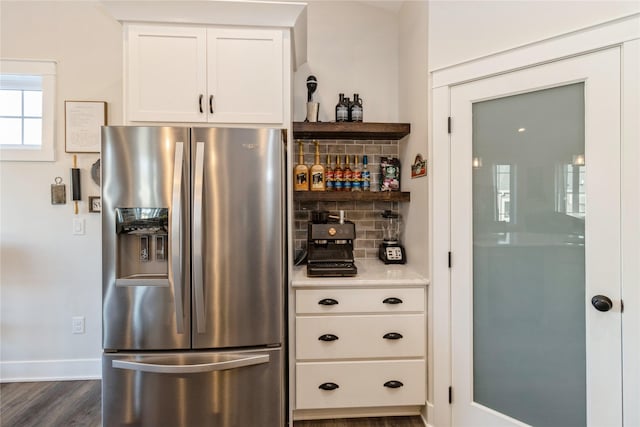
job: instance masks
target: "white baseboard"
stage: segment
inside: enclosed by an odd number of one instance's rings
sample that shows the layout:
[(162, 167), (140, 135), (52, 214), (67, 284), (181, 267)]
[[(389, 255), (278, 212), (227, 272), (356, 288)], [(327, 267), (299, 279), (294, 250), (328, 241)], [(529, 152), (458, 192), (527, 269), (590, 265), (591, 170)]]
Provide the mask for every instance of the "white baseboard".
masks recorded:
[(20, 361), (4, 361), (0, 362), (0, 382), (24, 382), (47, 381), (82, 380), (101, 379), (101, 358), (94, 359), (78, 359), (56, 360)]

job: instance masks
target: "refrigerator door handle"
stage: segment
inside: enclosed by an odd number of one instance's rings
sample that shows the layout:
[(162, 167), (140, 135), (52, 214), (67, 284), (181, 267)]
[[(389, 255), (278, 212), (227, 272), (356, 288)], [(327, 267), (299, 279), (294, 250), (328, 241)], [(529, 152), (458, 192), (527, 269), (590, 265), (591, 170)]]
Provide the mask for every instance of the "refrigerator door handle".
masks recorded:
[(183, 168), (184, 146), (183, 142), (176, 142), (175, 150), (172, 201), (171, 234), (171, 239), (170, 254), (176, 318), (176, 328), (178, 334), (184, 334), (184, 320), (182, 290), (182, 235), (181, 231), (182, 223), (182, 184)]
[(235, 369), (243, 367), (268, 363), (271, 357), (267, 354), (260, 354), (246, 357), (239, 355), (234, 359), (218, 362), (195, 364), (178, 365), (149, 363), (121, 360), (112, 360), (112, 367), (116, 368), (141, 372), (145, 372), (165, 374), (183, 374), (209, 372)]
[(202, 258), (203, 252), (203, 241), (202, 237), (203, 227), (202, 221), (203, 217), (203, 192), (204, 170), (204, 142), (196, 142), (196, 149), (194, 179), (193, 210), (193, 234), (192, 238), (193, 244), (193, 277), (195, 300), (196, 322), (196, 327), (197, 333), (206, 333), (206, 328), (205, 320), (204, 299), (203, 268)]

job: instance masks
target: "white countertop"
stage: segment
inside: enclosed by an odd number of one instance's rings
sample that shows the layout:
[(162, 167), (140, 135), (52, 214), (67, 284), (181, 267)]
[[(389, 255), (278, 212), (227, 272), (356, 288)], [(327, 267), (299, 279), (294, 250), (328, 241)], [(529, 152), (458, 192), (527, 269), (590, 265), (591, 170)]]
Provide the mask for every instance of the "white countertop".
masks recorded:
[(293, 274), (291, 279), (292, 287), (314, 287), (319, 286), (342, 287), (363, 286), (361, 285), (376, 286), (424, 286), (429, 284), (429, 280), (424, 277), (405, 265), (395, 264), (386, 265), (382, 262), (376, 259), (356, 259), (355, 263), (358, 269), (358, 274), (353, 277), (307, 277), (306, 272), (306, 265), (294, 267)]

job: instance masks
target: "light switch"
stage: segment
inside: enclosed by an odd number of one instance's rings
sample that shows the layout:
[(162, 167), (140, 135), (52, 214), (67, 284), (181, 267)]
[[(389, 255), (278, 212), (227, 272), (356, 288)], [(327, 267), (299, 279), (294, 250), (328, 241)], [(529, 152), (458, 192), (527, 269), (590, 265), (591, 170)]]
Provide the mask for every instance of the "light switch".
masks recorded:
[(85, 233), (85, 219), (83, 218), (73, 218), (73, 223), (72, 234), (75, 235), (84, 235)]

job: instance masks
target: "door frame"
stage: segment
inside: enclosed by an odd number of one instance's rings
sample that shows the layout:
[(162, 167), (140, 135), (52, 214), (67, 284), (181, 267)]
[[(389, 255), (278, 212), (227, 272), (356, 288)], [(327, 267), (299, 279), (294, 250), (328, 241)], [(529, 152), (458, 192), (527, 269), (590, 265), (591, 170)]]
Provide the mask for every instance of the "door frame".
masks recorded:
[[(430, 252), (432, 269), (431, 306), (429, 310), (433, 333), (429, 338), (430, 358), (433, 362), (429, 372), (433, 387), (427, 417), (429, 425), (444, 427), (451, 425), (451, 407), (449, 403), (449, 388), (451, 384), (451, 286), (449, 262), (451, 243), (450, 181), (451, 167), (449, 123), (450, 111), (450, 91), (452, 86), (568, 58), (602, 49), (619, 46), (622, 54), (621, 137), (621, 205), (622, 297), (625, 306), (622, 318), (623, 342), (623, 422), (625, 426), (640, 425), (640, 408), (635, 402), (640, 401), (640, 360), (636, 357), (640, 350), (640, 335), (638, 331), (640, 318), (640, 244), (633, 236), (640, 235), (640, 176), (640, 127), (636, 119), (640, 114), (640, 54), (640, 13), (587, 28), (434, 71), (430, 74), (432, 107), (429, 152), (433, 164), (429, 186), (429, 232), (432, 237)], [(451, 255), (451, 262), (455, 268), (455, 254)], [(450, 123), (455, 130), (455, 117)], [(455, 389), (451, 395), (455, 401)]]

